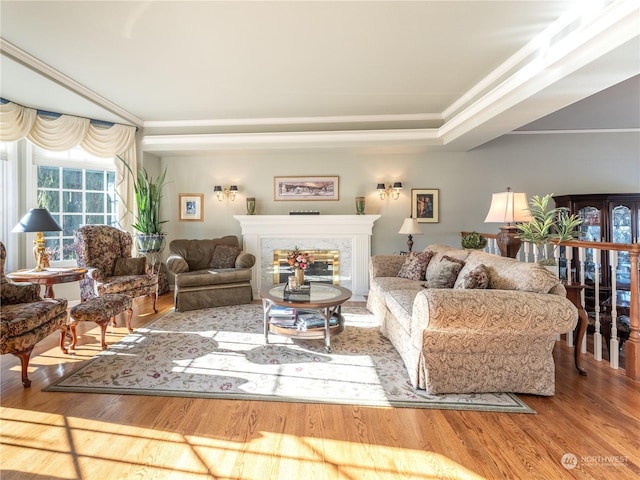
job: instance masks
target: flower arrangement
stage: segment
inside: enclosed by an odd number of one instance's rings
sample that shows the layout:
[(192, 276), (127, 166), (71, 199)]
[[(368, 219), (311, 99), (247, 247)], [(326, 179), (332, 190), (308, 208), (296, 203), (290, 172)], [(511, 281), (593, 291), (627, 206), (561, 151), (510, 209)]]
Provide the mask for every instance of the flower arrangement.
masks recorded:
[(308, 268), (308, 264), (309, 265), (314, 263), (314, 257), (306, 252), (301, 252), (297, 246), (295, 246), (293, 251), (288, 252), (287, 257), (287, 261), (289, 265), (293, 270), (300, 269), (304, 270)]

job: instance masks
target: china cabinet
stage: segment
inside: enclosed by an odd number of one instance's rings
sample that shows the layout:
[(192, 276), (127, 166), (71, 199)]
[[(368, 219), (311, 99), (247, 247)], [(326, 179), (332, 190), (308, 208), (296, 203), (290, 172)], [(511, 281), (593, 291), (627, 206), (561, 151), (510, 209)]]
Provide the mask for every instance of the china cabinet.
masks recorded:
[[(579, 240), (585, 241), (623, 243), (638, 243), (640, 236), (640, 193), (633, 194), (585, 194), (553, 196), (557, 207), (567, 207), (571, 213), (580, 215), (582, 222), (579, 228), (580, 234)], [(630, 286), (630, 278), (631, 266), (628, 252), (619, 252), (618, 263), (615, 273), (617, 289), (628, 290)], [(598, 280), (605, 289), (611, 285), (611, 277), (610, 260), (608, 252), (603, 252), (600, 264), (600, 271)], [(595, 266), (592, 249), (587, 249), (585, 269), (585, 278), (580, 280), (588, 285), (596, 282), (595, 273)]]

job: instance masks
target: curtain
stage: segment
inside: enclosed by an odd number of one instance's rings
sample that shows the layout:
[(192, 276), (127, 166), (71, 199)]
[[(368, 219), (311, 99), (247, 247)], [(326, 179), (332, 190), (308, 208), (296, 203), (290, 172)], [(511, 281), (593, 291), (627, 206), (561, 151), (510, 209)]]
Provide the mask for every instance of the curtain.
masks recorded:
[(135, 201), (133, 185), (137, 170), (135, 133), (136, 127), (116, 124), (107, 127), (92, 124), (89, 119), (67, 115), (52, 118), (38, 115), (36, 110), (8, 102), (0, 105), (0, 141), (10, 142), (25, 138), (42, 148), (54, 151), (64, 151), (79, 145), (89, 153), (101, 157), (121, 157), (128, 163), (133, 173), (133, 178), (121, 161), (114, 158), (114, 163), (116, 170), (116, 192), (120, 199), (118, 203), (118, 217), (121, 228), (131, 232), (132, 218), (127, 207), (134, 208)]

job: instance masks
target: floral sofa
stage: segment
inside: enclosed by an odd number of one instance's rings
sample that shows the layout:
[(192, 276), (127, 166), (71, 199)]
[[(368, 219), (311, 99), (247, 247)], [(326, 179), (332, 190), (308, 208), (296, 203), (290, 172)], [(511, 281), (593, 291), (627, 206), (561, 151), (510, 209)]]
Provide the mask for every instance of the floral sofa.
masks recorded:
[(251, 303), (253, 299), (251, 282), (252, 274), (251, 268), (255, 265), (255, 256), (241, 250), (237, 236), (229, 235), (221, 238), (192, 240), (178, 239), (170, 242), (170, 254), (167, 260), (167, 270), (175, 275), (175, 283), (174, 294), (176, 311), (185, 311), (220, 306)]
[(557, 335), (568, 332), (575, 327), (578, 317), (577, 310), (565, 296), (566, 292), (560, 280), (542, 266), (534, 263), (526, 263), (480, 251), (463, 250), (444, 245), (430, 245), (422, 252), (407, 256), (377, 255), (370, 258), (370, 289), (366, 306), (380, 321), (382, 334), (389, 338), (403, 359), (414, 387), (431, 394), (446, 393), (516, 392), (550, 396), (555, 393), (555, 368), (552, 352)]
[(23, 387), (30, 387), (31, 381), (28, 377), (28, 370), (31, 353), (36, 344), (58, 329), (60, 333), (60, 346), (63, 352), (67, 353), (64, 343), (67, 318), (67, 299), (42, 299), (39, 294), (40, 286), (35, 284), (12, 282), (6, 278), (4, 271), (6, 252), (4, 245), (0, 242), (0, 354), (12, 353), (21, 360), (21, 370)]

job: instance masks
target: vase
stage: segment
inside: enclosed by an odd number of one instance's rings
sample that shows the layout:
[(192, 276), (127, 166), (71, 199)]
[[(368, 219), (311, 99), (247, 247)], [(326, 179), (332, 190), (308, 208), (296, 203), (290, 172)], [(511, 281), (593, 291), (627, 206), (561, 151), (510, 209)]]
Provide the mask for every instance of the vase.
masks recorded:
[(254, 197), (248, 197), (246, 201), (247, 213), (249, 215), (254, 215), (255, 213), (255, 205), (256, 205)]
[(365, 211), (365, 197), (356, 197), (355, 200), (356, 210), (356, 214), (359, 215), (364, 215)]
[(297, 279), (298, 283), (299, 287), (300, 286), (304, 285), (304, 270), (299, 268), (295, 270), (295, 275)]

